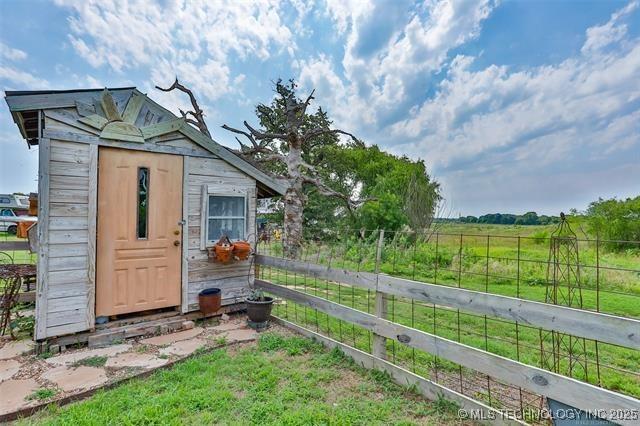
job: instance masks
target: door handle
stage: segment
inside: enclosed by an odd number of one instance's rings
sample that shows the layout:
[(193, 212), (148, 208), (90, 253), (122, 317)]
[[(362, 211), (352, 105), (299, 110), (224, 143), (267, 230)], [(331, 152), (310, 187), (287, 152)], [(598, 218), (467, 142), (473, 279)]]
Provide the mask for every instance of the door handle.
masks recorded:
[(173, 243), (173, 245), (177, 247), (178, 246), (180, 246), (180, 242), (179, 240), (175, 240)]

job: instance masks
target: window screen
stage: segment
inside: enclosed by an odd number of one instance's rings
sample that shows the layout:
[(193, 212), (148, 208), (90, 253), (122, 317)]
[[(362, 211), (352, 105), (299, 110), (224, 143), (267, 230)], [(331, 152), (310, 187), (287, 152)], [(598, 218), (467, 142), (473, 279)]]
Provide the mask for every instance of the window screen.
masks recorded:
[(208, 242), (215, 242), (223, 235), (227, 235), (231, 240), (245, 239), (245, 198), (236, 196), (214, 196), (209, 196), (208, 211), (208, 223), (207, 238)]

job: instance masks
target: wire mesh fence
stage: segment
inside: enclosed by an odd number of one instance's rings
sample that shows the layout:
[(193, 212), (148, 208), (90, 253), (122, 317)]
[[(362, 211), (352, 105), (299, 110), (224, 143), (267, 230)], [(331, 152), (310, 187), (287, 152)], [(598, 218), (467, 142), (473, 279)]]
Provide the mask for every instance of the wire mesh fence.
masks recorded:
[[(385, 232), (379, 263), (375, 264), (379, 231), (347, 230), (306, 240), (298, 254), (299, 260), (345, 270), (373, 272), (378, 268), (383, 273), (422, 282), (454, 287), (542, 302), (561, 304), (575, 308), (634, 318), (640, 318), (640, 242), (572, 238), (571, 256), (558, 257), (553, 250), (560, 243), (551, 236), (486, 235), (439, 232), (421, 236), (411, 232)], [(523, 323), (388, 295), (387, 319), (420, 330), (634, 397), (640, 397), (640, 351), (598, 341), (556, 333)], [(387, 360), (496, 408), (515, 410), (525, 419), (533, 422), (545, 403), (543, 397), (483, 375), (436, 356), (387, 340)], [(370, 313), (375, 311), (375, 291), (276, 268), (260, 266), (259, 278)], [(274, 310), (276, 315), (357, 348), (372, 353), (373, 335), (367, 330), (307, 307), (281, 299)], [(282, 241), (272, 239), (258, 244), (258, 253), (278, 257), (282, 257)], [(570, 300), (554, 297), (559, 292), (576, 296)]]

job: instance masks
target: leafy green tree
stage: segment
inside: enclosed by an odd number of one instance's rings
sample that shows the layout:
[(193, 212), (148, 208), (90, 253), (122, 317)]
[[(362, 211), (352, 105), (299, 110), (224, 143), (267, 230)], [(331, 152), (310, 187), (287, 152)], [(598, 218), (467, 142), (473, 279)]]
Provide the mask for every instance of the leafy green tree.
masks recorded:
[(640, 249), (640, 245), (636, 242), (640, 240), (640, 196), (633, 198), (628, 198), (625, 200), (619, 200), (614, 198), (606, 200), (600, 198), (599, 200), (591, 203), (586, 211), (587, 223), (587, 228), (590, 233), (601, 239), (615, 240), (607, 244), (610, 248), (617, 249), (631, 248)]

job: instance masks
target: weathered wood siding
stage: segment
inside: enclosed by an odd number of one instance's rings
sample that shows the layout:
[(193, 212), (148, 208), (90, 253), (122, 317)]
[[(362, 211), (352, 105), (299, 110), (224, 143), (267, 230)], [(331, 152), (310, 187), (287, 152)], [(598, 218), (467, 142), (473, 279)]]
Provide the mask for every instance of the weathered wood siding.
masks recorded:
[[(208, 262), (207, 251), (201, 249), (201, 233), (202, 186), (206, 185), (214, 193), (236, 191), (247, 196), (247, 236), (255, 240), (256, 180), (196, 144), (182, 133), (174, 132), (150, 138), (142, 145), (99, 139), (97, 130), (77, 121), (80, 117), (76, 108), (58, 108), (44, 111), (44, 133), (52, 136), (43, 139), (40, 158), (41, 225), (39, 262), (36, 336), (38, 340), (92, 329), (95, 324), (95, 277), (98, 150), (100, 145), (182, 155), (184, 159), (183, 218), (186, 224), (183, 237), (182, 296), (182, 312), (198, 310), (197, 293), (206, 286), (222, 288), (223, 304), (230, 304), (240, 300), (248, 293), (249, 283), (253, 278), (249, 261), (227, 265)], [(162, 111), (149, 110), (148, 115), (143, 105), (141, 116), (155, 123)]]
[(51, 140), (49, 144), (48, 167), (48, 192), (43, 199), (48, 199), (48, 212), (41, 217), (41, 221), (46, 221), (47, 227), (46, 250), (47, 260), (39, 265), (43, 270), (39, 287), (39, 301), (37, 335), (38, 339), (86, 330), (93, 327), (94, 288), (95, 234), (95, 190), (91, 185), (95, 182), (97, 171), (97, 147), (84, 144)]
[(197, 295), (203, 288), (212, 287), (222, 288), (223, 304), (235, 303), (248, 293), (249, 281), (253, 279), (249, 261), (223, 265), (208, 261), (206, 250), (201, 250), (201, 221), (202, 199), (202, 185), (208, 185), (210, 191), (213, 195), (217, 192), (228, 194), (230, 190), (235, 190), (241, 193), (246, 193), (248, 201), (247, 217), (248, 229), (247, 235), (253, 243), (255, 236), (256, 181), (239, 170), (220, 159), (213, 159), (189, 157), (187, 164), (188, 174), (186, 181), (187, 189), (188, 216), (187, 220), (188, 232), (188, 263), (187, 267), (188, 287), (186, 294), (186, 306), (183, 299), (183, 311), (192, 311), (198, 309)]

